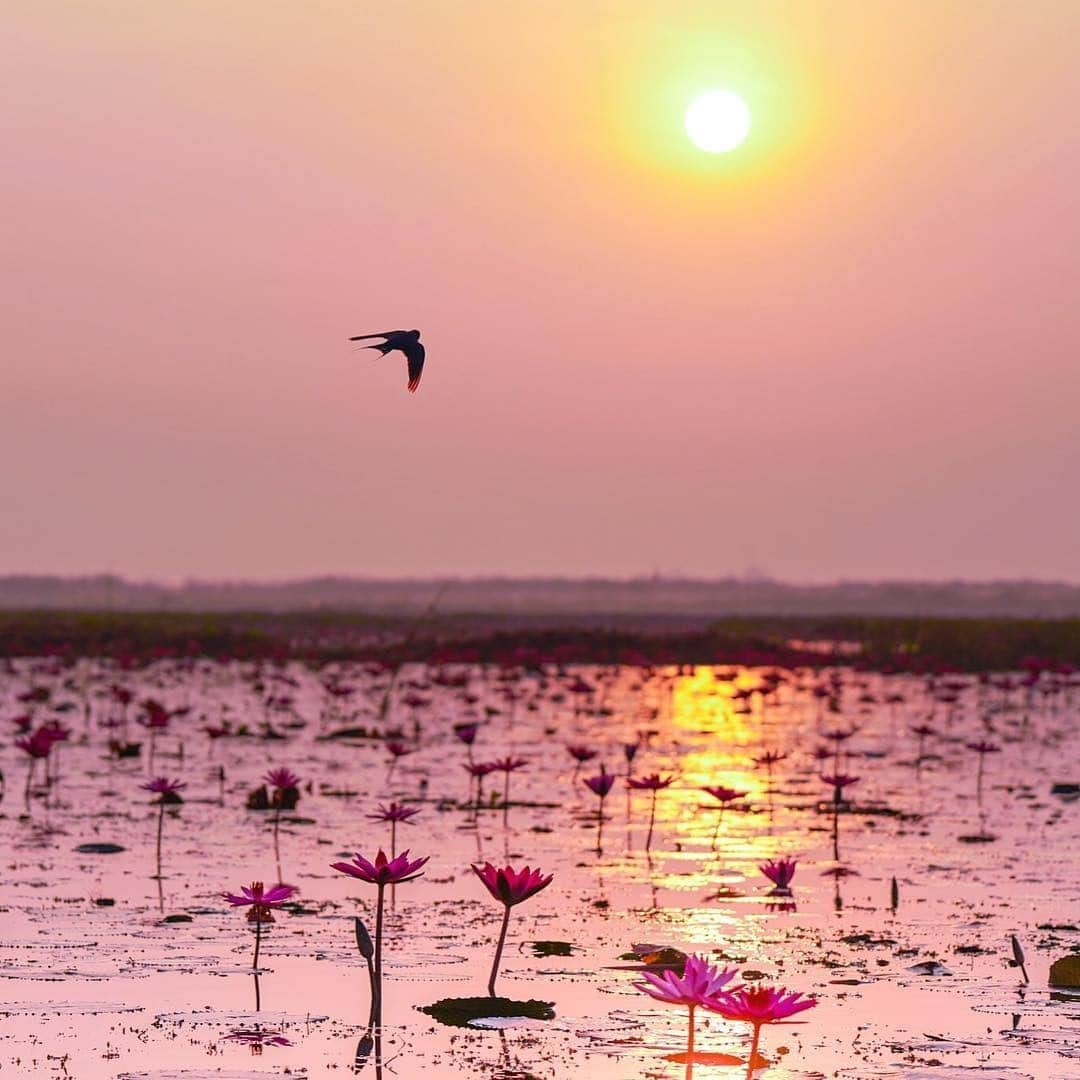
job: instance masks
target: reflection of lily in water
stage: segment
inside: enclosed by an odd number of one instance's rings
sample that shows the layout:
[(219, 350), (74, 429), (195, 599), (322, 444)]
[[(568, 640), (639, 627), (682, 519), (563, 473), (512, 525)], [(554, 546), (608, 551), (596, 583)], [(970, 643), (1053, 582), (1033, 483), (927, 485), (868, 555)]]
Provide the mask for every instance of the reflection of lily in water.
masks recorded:
[(373, 1063), (376, 1080), (381, 1080), (383, 1073), (382, 1046), (381, 1027), (369, 1027), (358, 1042), (355, 1053), (352, 1071), (357, 1074), (365, 1068), (374, 1051)]
[(235, 1042), (249, 1047), (252, 1054), (257, 1055), (261, 1054), (264, 1047), (269, 1046), (279, 1047), (294, 1045), (290, 1040), (277, 1031), (265, 1030), (257, 1026), (251, 1029), (235, 1029), (225, 1036), (226, 1041)]

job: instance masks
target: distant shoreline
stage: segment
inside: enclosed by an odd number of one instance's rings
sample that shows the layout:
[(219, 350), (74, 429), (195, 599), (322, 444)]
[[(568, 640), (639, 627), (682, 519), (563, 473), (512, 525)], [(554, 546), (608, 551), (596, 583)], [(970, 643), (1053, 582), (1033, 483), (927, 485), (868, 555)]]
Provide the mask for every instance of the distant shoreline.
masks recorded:
[(408, 618), (428, 609), (438, 596), (436, 611), (445, 614), (484, 614), (531, 618), (600, 616), (713, 619), (730, 616), (826, 616), (1080, 618), (1080, 584), (1028, 580), (978, 582), (958, 581), (883, 581), (798, 584), (761, 579), (603, 578), (471, 578), (373, 579), (327, 576), (277, 582), (187, 582), (176, 584), (131, 581), (110, 574), (69, 577), (45, 575), (0, 575), (0, 609), (210, 612), (354, 612)]
[(1080, 619), (956, 618), (893, 618), (842, 615), (732, 617), (592, 615), (563, 616), (435, 613), (423, 618), (335, 612), (119, 612), (40, 610), (0, 611), (0, 657), (52, 657), (65, 665), (82, 657), (111, 657), (123, 668), (183, 657), (277, 663), (292, 660), (319, 665), (341, 661), (396, 666), (413, 661), (435, 664), (482, 664), (518, 668), (617, 663), (647, 666), (682, 664), (800, 668), (848, 665), (875, 671), (944, 676), (950, 672), (1022, 671), (1033, 688), (1044, 674), (1073, 689), (1080, 688)]

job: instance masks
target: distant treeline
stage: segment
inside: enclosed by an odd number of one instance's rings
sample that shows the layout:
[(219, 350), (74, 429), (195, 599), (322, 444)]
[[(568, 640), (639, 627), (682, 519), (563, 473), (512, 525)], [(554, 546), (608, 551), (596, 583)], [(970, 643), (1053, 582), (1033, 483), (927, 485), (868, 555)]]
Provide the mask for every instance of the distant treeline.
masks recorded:
[(1075, 671), (1080, 665), (1080, 620), (892, 618), (839, 616), (735, 617), (712, 621), (618, 617), (556, 619), (439, 615), (421, 620), (345, 613), (204, 613), (50, 611), (0, 611), (0, 656), (113, 657), (121, 664), (136, 666), (161, 658), (200, 657), (270, 661), (300, 659), (315, 663), (344, 659), (396, 664), (409, 660), (436, 662), (485, 662), (517, 667), (556, 663), (630, 663), (643, 665), (698, 663), (799, 667), (844, 663), (875, 670), (921, 672), (1019, 670)]
[(548, 579), (472, 578), (393, 580), (326, 577), (274, 583), (192, 581), (177, 586), (132, 582), (111, 575), (79, 577), (33, 576), (0, 576), (0, 608), (126, 611), (248, 612), (333, 611), (405, 616), (425, 610), (437, 594), (440, 613), (528, 616), (596, 616), (600, 615), (715, 618), (742, 615), (859, 616), (1065, 618), (1080, 617), (1080, 585), (1032, 581), (966, 582), (842, 582), (819, 585), (796, 585), (764, 579)]

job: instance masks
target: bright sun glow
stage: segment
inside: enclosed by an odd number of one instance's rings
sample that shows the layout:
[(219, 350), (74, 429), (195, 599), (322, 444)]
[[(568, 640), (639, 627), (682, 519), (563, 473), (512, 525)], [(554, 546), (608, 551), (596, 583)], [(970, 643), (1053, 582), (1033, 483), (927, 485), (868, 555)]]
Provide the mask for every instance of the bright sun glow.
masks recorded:
[(750, 129), (751, 119), (749, 110), (745, 102), (735, 93), (725, 90), (711, 90), (701, 94), (694, 99), (686, 110), (685, 119), (686, 130), (692, 142), (702, 150), (712, 153), (726, 152), (735, 149), (744, 141)]

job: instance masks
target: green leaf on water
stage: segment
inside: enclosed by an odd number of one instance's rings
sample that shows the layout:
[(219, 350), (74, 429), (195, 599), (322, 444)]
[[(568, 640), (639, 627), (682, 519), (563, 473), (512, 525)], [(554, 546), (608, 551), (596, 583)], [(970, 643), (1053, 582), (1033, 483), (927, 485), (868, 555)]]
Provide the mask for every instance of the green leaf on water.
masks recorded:
[(552, 1020), (555, 1015), (552, 1003), (535, 1000), (517, 1001), (499, 997), (474, 997), (457, 999), (442, 999), (428, 1006), (420, 1007), (420, 1011), (449, 1026), (460, 1027), (470, 1027), (471, 1022), (482, 1018), (499, 1017), (520, 1017), (541, 1020)]

